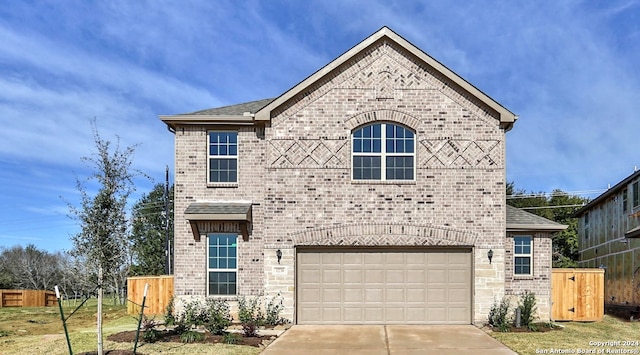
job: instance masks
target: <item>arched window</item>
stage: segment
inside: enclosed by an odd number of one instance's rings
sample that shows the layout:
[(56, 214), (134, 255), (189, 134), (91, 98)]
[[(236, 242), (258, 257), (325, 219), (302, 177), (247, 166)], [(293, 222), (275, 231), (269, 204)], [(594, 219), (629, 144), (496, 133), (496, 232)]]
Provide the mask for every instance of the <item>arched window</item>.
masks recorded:
[(374, 123), (356, 129), (352, 134), (352, 180), (415, 180), (415, 145), (414, 132), (403, 126), (391, 123)]

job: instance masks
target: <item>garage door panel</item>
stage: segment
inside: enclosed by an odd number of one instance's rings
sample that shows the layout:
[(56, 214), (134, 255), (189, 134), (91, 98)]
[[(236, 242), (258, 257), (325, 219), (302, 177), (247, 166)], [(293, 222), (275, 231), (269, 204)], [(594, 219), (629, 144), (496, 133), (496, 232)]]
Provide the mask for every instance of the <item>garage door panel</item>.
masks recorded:
[(422, 269), (418, 270), (414, 270), (412, 269), (406, 270), (406, 282), (410, 284), (413, 283), (423, 285), (426, 280), (426, 272), (424, 269), (424, 265), (422, 265)]
[(382, 302), (383, 300), (383, 290), (382, 286), (377, 288), (369, 288), (365, 289), (365, 302), (368, 303), (375, 303)]
[(392, 269), (390, 270), (385, 270), (385, 280), (387, 284), (395, 283), (399, 284), (403, 284), (406, 282), (405, 279), (405, 270), (401, 269)]
[(302, 324), (471, 324), (471, 250), (465, 250), (390, 250), (357, 249), (304, 250), (297, 252), (297, 323)]
[(406, 292), (407, 298), (407, 302), (425, 302), (426, 300), (426, 296), (424, 288), (415, 289), (413, 288), (408, 288)]
[(405, 290), (403, 289), (394, 289), (386, 288), (385, 291), (385, 303), (388, 304), (393, 302), (397, 302), (404, 303), (405, 301)]
[(352, 283), (358, 283), (358, 284), (362, 283), (363, 279), (363, 271), (360, 269), (355, 270), (349, 269), (345, 269), (347, 270), (343, 270), (343, 281), (345, 284)]
[[(379, 284), (383, 282), (384, 280), (384, 271), (382, 270), (365, 270), (365, 275), (364, 282), (366, 283), (375, 284)], [(376, 266), (372, 266), (372, 268), (374, 267)]]
[(393, 264), (404, 266), (406, 262), (404, 253), (385, 253), (384, 256), (384, 261), (385, 265), (395, 265)]
[(307, 288), (300, 291), (300, 298), (306, 300), (304, 301), (308, 303), (319, 302), (321, 301), (320, 293), (320, 289), (315, 289)]
[(364, 253), (364, 261), (363, 263), (367, 265), (382, 265), (384, 260), (384, 257), (382, 253)]
[(323, 253), (321, 258), (322, 260), (322, 264), (326, 267), (332, 267), (338, 266), (342, 264), (342, 259), (343, 255), (342, 254), (332, 253)]
[(362, 308), (356, 306), (354, 307), (345, 307), (344, 310), (344, 321), (351, 322), (359, 322), (362, 320), (363, 316)]
[(394, 323), (399, 322), (403, 322), (406, 318), (405, 311), (405, 307), (402, 306), (398, 307), (386, 306), (384, 309), (386, 314), (385, 315), (385, 321), (388, 322), (392, 322)]
[(343, 255), (343, 265), (346, 266), (355, 265), (358, 267), (364, 263), (364, 255), (357, 253), (352, 253), (348, 254)]
[(448, 270), (448, 282), (450, 283), (454, 283), (467, 284), (470, 274), (467, 270), (450, 270), (452, 269)]
[(363, 296), (364, 292), (361, 288), (347, 288), (343, 289), (343, 301), (346, 302), (355, 302), (362, 303), (364, 300)]
[(320, 282), (320, 270), (306, 269), (301, 271), (302, 275), (301, 275), (305, 282), (319, 284)]
[(380, 307), (365, 307), (364, 312), (364, 317), (365, 315), (364, 321), (365, 323), (378, 322), (382, 322), (383, 318), (383, 309)]
[(323, 284), (331, 283), (335, 283), (340, 284), (342, 280), (341, 281), (341, 277), (342, 271), (338, 269), (334, 270), (326, 270), (326, 269), (322, 271), (322, 280)]
[(321, 293), (322, 295), (322, 302), (326, 303), (329, 302), (341, 302), (342, 298), (341, 294), (342, 292), (341, 288), (325, 288), (327, 287), (323, 288)]
[(447, 270), (440, 267), (436, 268), (431, 268), (427, 269), (429, 270), (427, 274), (427, 283), (430, 284), (443, 284), (447, 282)]

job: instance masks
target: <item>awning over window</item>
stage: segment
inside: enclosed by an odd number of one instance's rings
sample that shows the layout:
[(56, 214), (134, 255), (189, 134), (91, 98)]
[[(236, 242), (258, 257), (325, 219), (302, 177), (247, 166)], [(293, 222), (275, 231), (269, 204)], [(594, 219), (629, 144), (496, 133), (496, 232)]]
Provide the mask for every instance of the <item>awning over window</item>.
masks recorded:
[(218, 222), (239, 222), (241, 232), (244, 240), (248, 240), (248, 223), (251, 222), (251, 203), (225, 202), (200, 202), (190, 204), (185, 211), (185, 217), (189, 220), (195, 240), (199, 241), (201, 233), (199, 223), (215, 221)]
[(636, 238), (640, 237), (640, 226), (638, 226), (626, 232), (625, 235), (626, 238)]

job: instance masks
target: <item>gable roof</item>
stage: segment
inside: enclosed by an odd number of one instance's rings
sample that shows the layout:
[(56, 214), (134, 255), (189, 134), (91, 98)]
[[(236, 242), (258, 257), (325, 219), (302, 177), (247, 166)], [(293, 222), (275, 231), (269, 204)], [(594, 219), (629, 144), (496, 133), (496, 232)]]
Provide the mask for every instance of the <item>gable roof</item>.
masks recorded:
[(557, 232), (568, 228), (568, 226), (556, 222), (509, 205), (506, 205), (506, 225), (507, 231), (538, 231)]
[(500, 121), (500, 125), (509, 130), (517, 119), (517, 116), (504, 107), (461, 77), (408, 41), (385, 26), (301, 82), (256, 112), (255, 117), (255, 121), (267, 121), (271, 119), (271, 112), (308, 88), (336, 69), (356, 56), (381, 39), (385, 39), (393, 42), (412, 54), (423, 62), (437, 71), (470, 94), (498, 113)]

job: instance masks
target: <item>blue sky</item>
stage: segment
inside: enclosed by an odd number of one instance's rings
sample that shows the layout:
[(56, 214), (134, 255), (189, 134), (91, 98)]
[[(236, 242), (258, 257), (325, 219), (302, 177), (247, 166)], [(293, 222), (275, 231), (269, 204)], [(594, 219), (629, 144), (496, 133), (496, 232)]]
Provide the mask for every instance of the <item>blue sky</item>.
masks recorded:
[[(546, 192), (557, 188), (591, 197), (631, 174), (635, 166), (640, 167), (640, 67), (640, 0), (586, 1), (565, 0), (517, 1), (330, 1), (157, 1), (6, 1), (0, 10), (0, 247), (31, 244), (50, 251), (71, 249), (70, 236), (79, 230), (74, 220), (69, 219), (67, 203), (78, 204), (76, 177), (85, 178), (89, 172), (80, 160), (94, 151), (90, 120), (95, 119), (101, 136), (114, 141), (118, 135), (122, 147), (138, 144), (133, 165), (162, 183), (167, 164), (173, 172), (173, 136), (157, 117), (278, 96), (383, 26), (389, 27), (521, 117), (507, 137), (507, 178), (526, 190)], [(140, 180), (136, 199), (151, 189), (152, 182)]]

